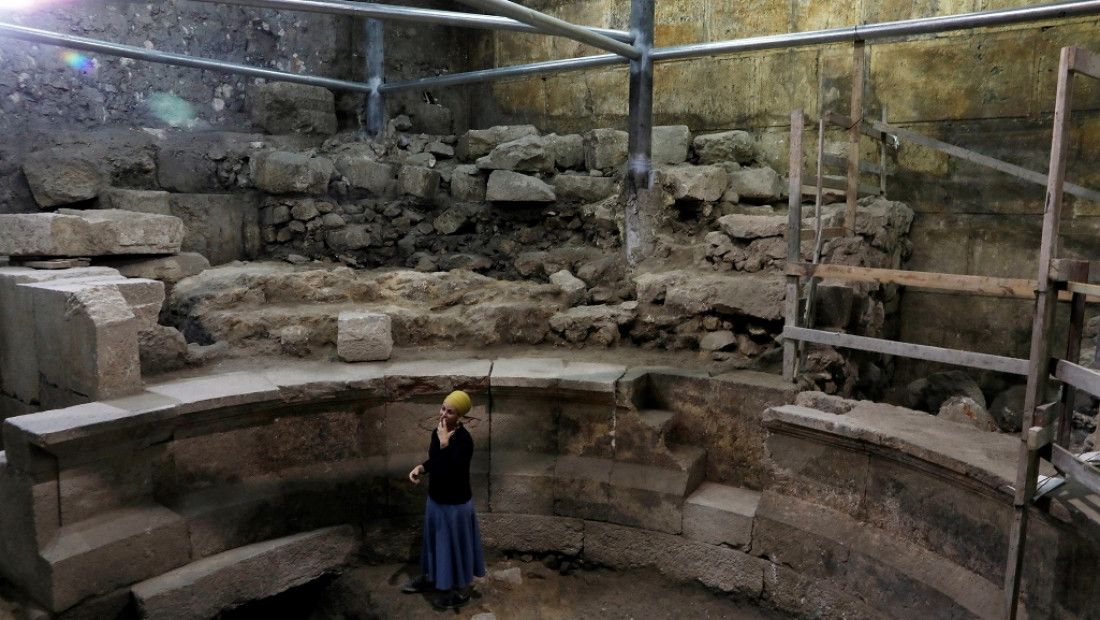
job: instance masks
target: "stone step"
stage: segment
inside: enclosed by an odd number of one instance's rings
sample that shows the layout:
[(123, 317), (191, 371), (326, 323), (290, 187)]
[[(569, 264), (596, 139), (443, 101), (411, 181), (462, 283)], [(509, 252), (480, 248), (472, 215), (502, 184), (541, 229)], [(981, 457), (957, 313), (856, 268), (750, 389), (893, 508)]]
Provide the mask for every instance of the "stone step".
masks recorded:
[(190, 559), (186, 521), (177, 514), (160, 505), (144, 505), (110, 511), (80, 522), (60, 528), (57, 536), (40, 553), (49, 566), (49, 583), (40, 584), (48, 590), (36, 597), (52, 611), (62, 611), (91, 596), (102, 595), (121, 587), (183, 565)]
[(804, 577), (813, 576), (822, 582), (820, 589), (857, 591), (865, 603), (892, 618), (913, 620), (933, 617), (1002, 618), (1003, 591), (1000, 585), (934, 552), (907, 541), (891, 532), (853, 518), (841, 512), (798, 499), (765, 492), (761, 497), (755, 517), (752, 545), (753, 553), (769, 558), (775, 564), (792, 568)]
[(162, 620), (200, 620), (213, 617), (223, 610), (231, 609), (253, 600), (263, 599), (311, 581), (342, 566), (350, 560), (359, 545), (355, 529), (350, 524), (316, 530), (232, 549), (191, 563), (134, 585), (131, 590), (138, 607), (140, 617)]
[(723, 545), (738, 549), (748, 548), (750, 542), (756, 510), (761, 498), (760, 492), (708, 482), (703, 482), (685, 499), (683, 511), (683, 535), (688, 538), (713, 545)]
[(672, 411), (660, 409), (646, 409), (638, 411), (639, 417), (644, 424), (652, 429), (656, 435), (664, 436), (671, 427), (676, 414)]

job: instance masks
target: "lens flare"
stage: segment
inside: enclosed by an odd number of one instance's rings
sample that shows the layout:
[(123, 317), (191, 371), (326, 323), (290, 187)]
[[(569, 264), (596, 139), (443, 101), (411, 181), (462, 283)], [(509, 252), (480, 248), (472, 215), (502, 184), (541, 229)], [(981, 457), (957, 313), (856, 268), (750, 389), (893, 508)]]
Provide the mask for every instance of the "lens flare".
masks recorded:
[(60, 54), (63, 61), (70, 67), (86, 75), (94, 72), (96, 68), (96, 63), (94, 59), (74, 51), (66, 50)]
[(155, 117), (173, 127), (193, 127), (197, 120), (197, 116), (191, 104), (176, 95), (168, 93), (155, 93), (148, 98), (147, 103), (150, 111)]

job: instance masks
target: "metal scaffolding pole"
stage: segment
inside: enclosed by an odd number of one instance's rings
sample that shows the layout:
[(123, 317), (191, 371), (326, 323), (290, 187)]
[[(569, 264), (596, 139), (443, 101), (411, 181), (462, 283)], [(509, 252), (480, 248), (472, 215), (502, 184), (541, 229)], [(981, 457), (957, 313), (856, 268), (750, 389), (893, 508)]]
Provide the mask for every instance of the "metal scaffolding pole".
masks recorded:
[[(467, 28), (513, 31), (545, 34), (540, 28), (512, 19), (498, 16), (456, 12), (355, 2), (344, 0), (197, 0), (204, 2), (307, 12), (345, 15), (385, 20), (389, 19)], [(589, 32), (627, 43), (633, 42), (630, 33), (620, 30), (581, 27)]]
[(499, 14), (533, 26), (544, 32), (570, 38), (606, 50), (633, 60), (639, 59), (642, 55), (635, 47), (593, 32), (570, 23), (530, 9), (506, 0), (458, 0), (463, 3), (484, 10)]
[(635, 37), (635, 45), (640, 52), (640, 58), (630, 61), (629, 92), (628, 176), (634, 192), (650, 188), (652, 136), (653, 88), (653, 63), (649, 53), (652, 49), (654, 37), (654, 22), (655, 0), (632, 0), (631, 11), (631, 30)]
[(363, 83), (291, 73), (247, 65), (154, 50), (45, 31), (0, 22), (0, 35), (29, 42), (58, 46), (76, 50), (85, 51), (158, 63), (209, 70), (229, 74), (234, 74), (323, 87), (337, 90), (370, 93), (370, 86)]
[(381, 20), (373, 19), (366, 19), (364, 26), (366, 52), (365, 59), (365, 76), (367, 84), (371, 89), (366, 96), (364, 115), (365, 132), (371, 138), (376, 138), (383, 133), (387, 121), (386, 104), (381, 87), (384, 82), (384, 24)]

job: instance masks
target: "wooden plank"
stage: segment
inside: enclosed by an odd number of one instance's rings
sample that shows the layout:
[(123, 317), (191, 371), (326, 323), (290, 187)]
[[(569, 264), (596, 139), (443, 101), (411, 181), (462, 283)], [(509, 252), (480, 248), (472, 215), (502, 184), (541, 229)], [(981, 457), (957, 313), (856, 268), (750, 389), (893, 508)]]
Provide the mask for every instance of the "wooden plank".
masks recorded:
[[(840, 114), (830, 110), (825, 113), (825, 119), (831, 124), (848, 129), (854, 124), (850, 117)], [(860, 130), (863, 134), (880, 141), (885, 134), (880, 130), (865, 122), (860, 122)]]
[(1032, 451), (1036, 451), (1048, 445), (1053, 441), (1054, 433), (1054, 427), (1050, 426), (1040, 427), (1036, 426), (1029, 429), (1027, 443), (1028, 449)]
[(861, 134), (859, 124), (863, 119), (863, 106), (864, 76), (866, 64), (866, 53), (865, 42), (861, 40), (856, 40), (853, 47), (853, 70), (850, 115), (856, 121), (849, 129), (849, 146), (846, 196), (847, 200), (847, 208), (843, 225), (847, 228), (854, 231), (856, 227), (857, 205), (859, 190), (859, 174), (858, 165), (860, 157), (860, 142)]
[[(787, 237), (787, 261), (798, 261), (800, 257), (801, 239), (801, 196), (799, 189), (802, 185), (802, 166), (804, 123), (804, 111), (800, 109), (791, 112), (789, 167), (789, 213)], [(798, 326), (799, 285), (801, 281), (797, 275), (788, 275), (786, 279), (785, 324), (791, 326)], [(783, 375), (786, 380), (792, 382), (796, 379), (799, 342), (790, 341), (783, 344)]]
[(1055, 369), (1054, 376), (1059, 380), (1069, 384), (1078, 389), (1088, 392), (1094, 396), (1100, 397), (1100, 373), (1067, 360), (1058, 360)]
[[(1073, 94), (1073, 79), (1068, 67), (1072, 65), (1073, 48), (1062, 48), (1058, 74), (1049, 170), (1046, 180), (1047, 187), (1037, 277), (1037, 294), (1033, 321), (1023, 409), (1020, 464), (1017, 471), (1015, 505), (1025, 507), (1035, 489), (1037, 470), (1032, 464), (1035, 452), (1026, 451), (1026, 430), (1033, 426), (1033, 416), (1039, 398), (1047, 393), (1050, 365), (1049, 351), (1054, 321), (1057, 292), (1050, 280), (1051, 264), (1059, 236), (1068, 142), (1070, 108)], [(1019, 601), (1021, 571), (1026, 543), (1026, 516), (1021, 523), (1015, 547), (1010, 554), (1006, 570), (1005, 595), (1005, 613), (1009, 620), (1015, 620)]]
[(1003, 297), (1029, 299), (1034, 297), (1036, 286), (1034, 281), (1021, 279), (996, 278), (992, 277), (881, 269), (841, 265), (821, 264), (817, 265), (801, 263), (787, 263), (785, 270), (788, 275), (794, 274), (804, 277), (810, 276), (854, 281), (892, 283), (920, 288), (961, 291)]
[[(847, 179), (845, 177), (829, 176), (822, 176), (822, 186), (831, 189), (839, 189), (847, 191), (849, 188)], [(875, 196), (880, 195), (878, 187), (865, 184), (858, 184), (858, 191), (861, 196)]]
[(1036, 424), (1027, 431), (1027, 446), (1029, 451), (1037, 451), (1049, 444), (1054, 439), (1055, 427), (1053, 423), (1060, 415), (1061, 403), (1046, 403), (1037, 408), (1035, 418)]
[(815, 343), (874, 352), (911, 358), (952, 364), (1020, 375), (1026, 375), (1028, 360), (907, 343), (898, 342), (798, 327), (784, 327), (783, 337)]
[(1095, 79), (1100, 79), (1100, 56), (1088, 50), (1081, 48), (1074, 48), (1070, 70)]
[[(879, 152), (880, 156), (879, 171), (879, 195), (886, 196), (886, 189), (887, 177), (886, 173), (887, 167), (887, 154), (888, 142), (892, 139), (896, 144), (896, 138), (892, 138), (888, 139), (884, 138), (879, 141)], [(888, 104), (883, 103), (881, 113), (882, 115), (881, 122), (886, 123), (888, 119)]]
[[(848, 165), (848, 159), (828, 154), (822, 155), (822, 162), (827, 166), (845, 169)], [(880, 165), (864, 161), (859, 161), (859, 168), (861, 172), (870, 174), (881, 175), (884, 168)]]
[(1060, 282), (1071, 282), (1075, 281), (1084, 282), (1088, 279), (1080, 279), (1077, 275), (1080, 269), (1085, 269), (1084, 265), (1088, 266), (1087, 272), (1092, 273), (1100, 274), (1100, 261), (1089, 261), (1074, 259), (1062, 259), (1056, 258), (1051, 260), (1050, 279)]
[(1071, 293), (1076, 293), (1088, 295), (1090, 296), (1089, 301), (1095, 301), (1100, 298), (1100, 285), (1072, 282), (1067, 284), (1067, 291)]
[[(1046, 185), (1048, 181), (1047, 175), (1012, 164), (957, 146), (875, 120), (869, 123), (878, 130), (895, 135), (910, 141), (989, 168), (1002, 172), (1021, 179), (1039, 184)], [(1070, 183), (1065, 183), (1063, 178), (1064, 192), (1096, 202), (1100, 202), (1100, 192)]]
[(1052, 462), (1056, 468), (1093, 492), (1100, 495), (1100, 470), (1094, 466), (1080, 460), (1060, 446), (1054, 445), (1052, 455)]

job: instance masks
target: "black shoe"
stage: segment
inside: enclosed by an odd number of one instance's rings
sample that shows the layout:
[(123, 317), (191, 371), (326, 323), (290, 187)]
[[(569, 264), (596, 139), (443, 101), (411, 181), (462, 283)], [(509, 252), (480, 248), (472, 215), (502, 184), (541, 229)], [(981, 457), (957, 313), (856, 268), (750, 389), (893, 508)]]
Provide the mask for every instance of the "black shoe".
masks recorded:
[(463, 606), (470, 602), (471, 598), (470, 593), (457, 590), (450, 590), (433, 599), (433, 604), (436, 608), (443, 609), (455, 609)]
[(421, 593), (435, 590), (434, 584), (428, 576), (424, 574), (409, 580), (404, 583), (401, 592), (409, 594)]

